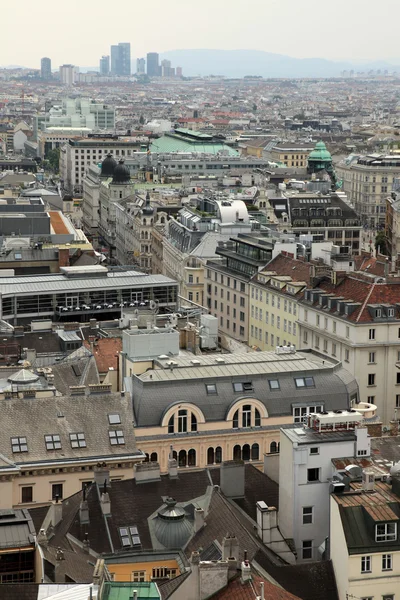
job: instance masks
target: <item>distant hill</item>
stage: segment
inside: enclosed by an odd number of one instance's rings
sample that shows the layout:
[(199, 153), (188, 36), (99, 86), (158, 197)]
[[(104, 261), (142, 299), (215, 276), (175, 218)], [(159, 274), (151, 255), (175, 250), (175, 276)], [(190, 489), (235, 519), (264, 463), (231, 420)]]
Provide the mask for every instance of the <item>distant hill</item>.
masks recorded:
[[(354, 64), (347, 62), (336, 62), (320, 58), (298, 59), (283, 55), (261, 51), (249, 50), (213, 50), (200, 49), (196, 50), (177, 50), (165, 52), (160, 55), (160, 59), (166, 59), (171, 60), (173, 67), (182, 66), (183, 74), (189, 76), (202, 75), (224, 75), (228, 77), (243, 77), (247, 75), (270, 77), (294, 78), (299, 77), (333, 77), (340, 76), (341, 71), (350, 69), (365, 71), (377, 68), (377, 62), (372, 63)], [(396, 67), (384, 61), (379, 61), (379, 68), (400, 71), (400, 67)]]

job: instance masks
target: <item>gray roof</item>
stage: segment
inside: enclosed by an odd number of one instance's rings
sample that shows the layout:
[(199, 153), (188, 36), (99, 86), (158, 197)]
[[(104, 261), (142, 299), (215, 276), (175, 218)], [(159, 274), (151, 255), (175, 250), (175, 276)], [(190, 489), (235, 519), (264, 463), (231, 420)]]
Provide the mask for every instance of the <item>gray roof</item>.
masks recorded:
[[(154, 369), (128, 380), (132, 395), (136, 427), (160, 426), (164, 413), (175, 404), (192, 401), (203, 413), (206, 421), (224, 421), (232, 405), (237, 401), (247, 397), (257, 399), (263, 403), (270, 417), (292, 415), (294, 405), (315, 405), (322, 406), (327, 410), (343, 409), (348, 407), (350, 395), (357, 386), (353, 377), (347, 383), (348, 377), (340, 363), (332, 363), (312, 353), (298, 352), (291, 354), (277, 355), (273, 352), (262, 352), (220, 356), (226, 361), (217, 364), (215, 356), (192, 357), (200, 362), (200, 366), (195, 366), (186, 358), (176, 360), (182, 367)], [(299, 389), (295, 386), (294, 376), (308, 375), (314, 378), (315, 387)], [(253, 390), (236, 392), (233, 387), (234, 382), (251, 382)], [(209, 383), (216, 384), (217, 394), (208, 395), (205, 386)], [(279, 389), (271, 390), (268, 379), (279, 379)]]
[[(75, 461), (92, 459), (131, 456), (137, 453), (134, 431), (132, 425), (132, 413), (130, 397), (127, 393), (122, 397), (120, 393), (104, 392), (95, 393), (94, 391), (85, 396), (79, 395), (46, 398), (24, 399), (18, 398), (2, 402), (2, 426), (0, 430), (0, 447), (3, 456), (18, 466), (41, 463)], [(25, 437), (28, 448), (27, 452), (12, 452), (11, 441), (13, 437)], [(70, 433), (85, 433), (86, 448), (71, 448)], [(45, 435), (60, 435), (61, 446), (60, 450), (46, 450)], [(125, 445), (110, 445), (109, 430), (123, 430)], [(121, 424), (110, 425), (108, 416), (111, 412), (120, 415)], [(5, 467), (0, 462), (0, 471)]]
[(177, 285), (176, 281), (162, 275), (147, 275), (134, 270), (130, 271), (110, 271), (106, 276), (94, 277), (88, 277), (83, 274), (81, 277), (69, 277), (59, 274), (40, 275), (20, 277), (6, 277), (1, 279), (0, 284), (0, 294), (4, 296), (17, 294), (21, 296), (34, 293), (39, 294), (47, 294), (50, 292), (68, 292), (72, 290), (78, 290), (107, 289), (155, 286), (164, 284)]
[(0, 510), (0, 548), (20, 548), (25, 546), (34, 545), (35, 541), (34, 539), (35, 531), (32, 519), (28, 511), (26, 510)]

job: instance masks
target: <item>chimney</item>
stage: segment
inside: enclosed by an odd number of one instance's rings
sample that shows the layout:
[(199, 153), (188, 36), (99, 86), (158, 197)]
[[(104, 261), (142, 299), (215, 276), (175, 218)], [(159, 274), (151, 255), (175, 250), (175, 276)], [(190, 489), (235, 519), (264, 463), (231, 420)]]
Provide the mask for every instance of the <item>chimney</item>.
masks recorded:
[(88, 534), (86, 531), (83, 542), (83, 546), (84, 552), (89, 553), (90, 546), (89, 537), (88, 539)]
[(260, 600), (265, 600), (264, 586), (264, 582), (260, 582)]
[(70, 263), (69, 258), (69, 249), (67, 248), (59, 248), (58, 253), (59, 263), (59, 267), (64, 267), (69, 266)]
[(236, 536), (231, 536), (227, 533), (222, 542), (222, 560), (226, 560), (235, 559), (236, 563), (236, 568), (237, 568), (239, 556), (239, 544), (238, 540)]
[(194, 513), (194, 531), (197, 533), (204, 525), (204, 509), (199, 507), (196, 507)]
[(247, 549), (244, 553), (244, 559), (241, 564), (241, 579), (242, 583), (244, 583), (251, 580), (251, 569), (249, 561), (247, 559)]
[(160, 472), (160, 466), (158, 462), (144, 462), (135, 464), (134, 471), (134, 476), (137, 484), (148, 482), (161, 481)]
[(57, 495), (55, 500), (52, 504), (52, 509), (51, 522), (54, 528), (62, 519), (62, 503), (60, 500), (58, 496)]
[(220, 470), (220, 488), (222, 493), (228, 498), (239, 498), (244, 497), (245, 485), (245, 466), (243, 461), (236, 461), (232, 460), (222, 462)]
[(104, 485), (105, 482), (108, 487), (110, 484), (110, 472), (105, 462), (101, 463), (98, 463), (94, 469), (94, 480), (96, 484), (100, 487), (100, 486)]
[(256, 503), (257, 523), (257, 532), (258, 536), (262, 541), (266, 545), (270, 544), (274, 541), (276, 541), (274, 535), (275, 537), (277, 526), (277, 511), (275, 507), (270, 507), (263, 501), (259, 501)]
[(103, 492), (102, 490), (100, 501), (101, 509), (104, 516), (108, 516), (111, 515), (111, 504), (109, 494), (107, 491), (107, 487), (106, 483), (104, 483)]
[(82, 525), (90, 523), (89, 514), (88, 504), (86, 498), (86, 487), (84, 487), (83, 490), (83, 498), (80, 504), (79, 513), (80, 524)]
[(375, 487), (375, 478), (374, 473), (372, 470), (364, 469), (362, 473), (362, 485), (363, 491), (368, 492), (373, 491)]
[(37, 542), (38, 544), (43, 546), (46, 547), (48, 546), (48, 540), (46, 530), (42, 528), (39, 532), (37, 538)]
[(54, 574), (55, 579), (55, 583), (65, 583), (65, 558), (63, 550), (59, 547), (58, 546), (56, 553), (55, 576)]
[(173, 447), (171, 444), (170, 449), (170, 451), (168, 461), (168, 471), (169, 477), (170, 479), (174, 479), (178, 478), (178, 473), (177, 460), (173, 458)]

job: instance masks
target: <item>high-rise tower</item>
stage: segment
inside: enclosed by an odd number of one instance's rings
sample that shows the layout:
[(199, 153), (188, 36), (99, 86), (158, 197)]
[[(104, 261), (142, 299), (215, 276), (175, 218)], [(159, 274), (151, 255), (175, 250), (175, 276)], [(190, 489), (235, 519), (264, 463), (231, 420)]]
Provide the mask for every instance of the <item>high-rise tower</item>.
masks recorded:
[(41, 78), (45, 80), (49, 80), (52, 78), (51, 63), (51, 59), (47, 57), (43, 57), (41, 60)]

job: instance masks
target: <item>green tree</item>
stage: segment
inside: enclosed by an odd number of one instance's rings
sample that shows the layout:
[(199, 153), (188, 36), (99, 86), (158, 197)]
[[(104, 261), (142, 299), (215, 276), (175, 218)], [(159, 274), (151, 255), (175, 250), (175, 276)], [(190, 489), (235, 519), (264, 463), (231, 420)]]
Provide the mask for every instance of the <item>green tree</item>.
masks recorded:
[(143, 115), (141, 115), (139, 121), (142, 126), (145, 122), (145, 119)]
[(50, 150), (47, 154), (47, 162), (49, 166), (50, 170), (51, 170), (55, 173), (59, 173), (60, 148)]
[(384, 230), (380, 230), (377, 234), (375, 240), (375, 245), (376, 251), (383, 255), (388, 255), (387, 238)]
[(253, 107), (252, 109), (254, 113), (255, 112), (257, 111), (257, 106), (254, 102)]

